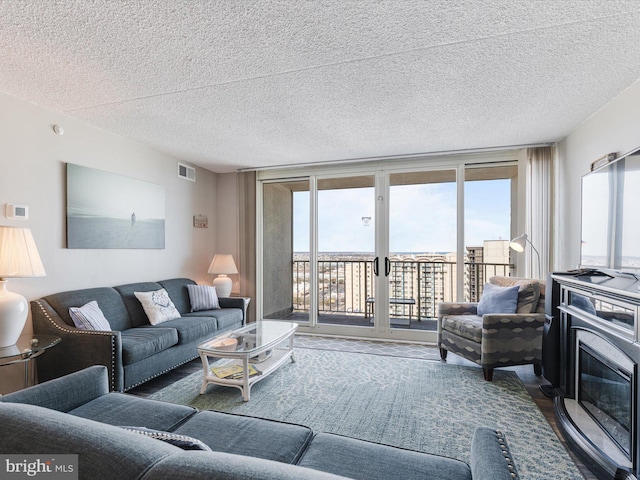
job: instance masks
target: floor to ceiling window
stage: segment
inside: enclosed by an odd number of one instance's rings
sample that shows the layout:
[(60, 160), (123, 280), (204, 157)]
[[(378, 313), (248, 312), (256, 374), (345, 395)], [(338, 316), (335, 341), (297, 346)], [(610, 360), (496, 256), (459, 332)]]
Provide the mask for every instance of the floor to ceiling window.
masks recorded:
[(516, 207), (517, 169), (513, 155), (498, 158), (474, 157), (447, 158), (439, 164), (432, 162), (351, 167), (347, 169), (316, 169), (303, 176), (300, 171), (262, 172), (258, 174), (259, 221), (258, 314), (263, 318), (297, 321), (302, 331), (350, 336), (426, 341), (435, 340), (437, 305), (440, 301), (476, 300), (481, 293), (483, 283), (492, 275), (509, 275), (511, 271), (508, 242), (514, 229)]

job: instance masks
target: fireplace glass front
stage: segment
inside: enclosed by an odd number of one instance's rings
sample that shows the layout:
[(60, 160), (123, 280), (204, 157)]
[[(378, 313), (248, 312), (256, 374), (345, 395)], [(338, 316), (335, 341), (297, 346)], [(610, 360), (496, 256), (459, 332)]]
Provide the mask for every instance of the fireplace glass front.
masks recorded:
[(592, 349), (587, 345), (580, 343), (579, 352), (579, 374), (578, 401), (593, 419), (620, 448), (630, 460), (631, 458), (632, 432), (632, 374), (621, 368)]

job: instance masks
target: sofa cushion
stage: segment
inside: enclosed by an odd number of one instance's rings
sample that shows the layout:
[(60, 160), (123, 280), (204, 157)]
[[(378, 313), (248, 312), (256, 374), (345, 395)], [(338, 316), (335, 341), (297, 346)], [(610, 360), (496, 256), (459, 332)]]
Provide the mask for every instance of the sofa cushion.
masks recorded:
[(196, 414), (197, 410), (192, 407), (157, 401), (124, 393), (112, 392), (94, 399), (67, 412), (72, 415), (116, 426), (138, 426), (165, 431), (171, 431), (186, 420)]
[(485, 283), (480, 301), (477, 307), (477, 311), (478, 315), (492, 314), (496, 313), (509, 314), (516, 313), (517, 307), (519, 286), (507, 287), (501, 287), (489, 283)]
[(450, 332), (458, 336), (480, 343), (482, 339), (482, 329), (483, 321), (481, 316), (475, 315), (454, 315), (443, 317), (441, 322), (442, 326), (442, 329)]
[(217, 319), (210, 317), (182, 317), (162, 323), (159, 327), (151, 327), (154, 328), (173, 328), (177, 333), (177, 344), (187, 344), (196, 341), (203, 341), (215, 335), (217, 331)]
[(121, 332), (123, 365), (127, 365), (131, 364), (160, 352), (178, 343), (178, 333), (174, 328), (148, 327), (136, 327)]
[(96, 300), (105, 317), (111, 326), (111, 330), (118, 331), (126, 330), (132, 326), (128, 311), (122, 298), (115, 289), (104, 287), (63, 292), (43, 297), (68, 325), (74, 326), (74, 322), (71, 318), (69, 311), (70, 307), (76, 307), (84, 305), (91, 301)]
[(184, 317), (190, 318), (197, 317), (207, 317), (214, 318), (217, 323), (217, 328), (221, 331), (231, 326), (235, 326), (242, 323), (243, 317), (242, 310), (233, 308), (224, 308), (217, 310), (213, 310), (194, 312), (185, 314)]
[(189, 311), (194, 312), (208, 310), (219, 309), (220, 307), (215, 287), (207, 285), (187, 285), (186, 287), (189, 293), (190, 298), (191, 310)]
[(69, 313), (74, 323), (77, 328), (87, 330), (110, 331), (111, 327), (97, 303), (94, 299), (81, 307), (70, 307)]
[[(517, 277), (495, 276), (490, 278), (489, 282), (494, 285), (504, 287), (509, 287), (518, 286), (519, 288), (516, 312), (514, 313), (522, 314), (535, 313), (537, 309), (541, 295), (544, 295), (544, 284), (537, 280)], [(494, 312), (497, 313), (507, 313), (505, 312)]]
[(264, 419), (211, 411), (199, 412), (173, 432), (194, 437), (202, 441), (215, 451), (245, 455), (287, 463), (296, 463), (312, 438), (312, 431), (307, 427)]
[(218, 452), (195, 452), (190, 451), (166, 457), (150, 467), (149, 471), (144, 475), (143, 480), (287, 480), (349, 480), (342, 477), (319, 471), (262, 459)]
[(315, 469), (358, 480), (368, 480), (372, 478), (395, 478), (405, 480), (422, 480), (434, 478), (441, 480), (471, 480), (471, 470), (467, 464), (459, 460), (392, 447), (326, 433), (320, 433), (315, 436), (299, 462), (299, 466)]
[(183, 453), (180, 449), (174, 446), (135, 434), (116, 427), (32, 405), (8, 403), (0, 403), (0, 423), (2, 427), (0, 438), (0, 452), (22, 454), (78, 454), (79, 470), (83, 479), (117, 480), (142, 478), (151, 465), (171, 455)]
[(148, 318), (151, 325), (156, 325), (180, 317), (180, 313), (176, 308), (165, 289), (163, 288), (158, 290), (149, 292), (134, 292), (134, 294), (141, 304)]

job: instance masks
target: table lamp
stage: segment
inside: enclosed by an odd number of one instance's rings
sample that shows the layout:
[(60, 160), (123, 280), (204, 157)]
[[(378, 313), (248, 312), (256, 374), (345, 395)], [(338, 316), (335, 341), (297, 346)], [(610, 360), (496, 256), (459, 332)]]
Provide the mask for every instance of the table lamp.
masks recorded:
[(8, 291), (6, 278), (13, 277), (28, 277), (45, 276), (46, 274), (30, 229), (5, 226), (0, 226), (0, 348), (15, 345), (25, 325), (28, 314), (28, 303), (24, 297), (16, 293)]
[(232, 280), (226, 275), (233, 274), (237, 274), (238, 272), (236, 265), (231, 254), (216, 254), (213, 259), (208, 270), (208, 273), (213, 274), (219, 274), (213, 281), (213, 286), (216, 287), (216, 292), (218, 297), (229, 297), (232, 289)]

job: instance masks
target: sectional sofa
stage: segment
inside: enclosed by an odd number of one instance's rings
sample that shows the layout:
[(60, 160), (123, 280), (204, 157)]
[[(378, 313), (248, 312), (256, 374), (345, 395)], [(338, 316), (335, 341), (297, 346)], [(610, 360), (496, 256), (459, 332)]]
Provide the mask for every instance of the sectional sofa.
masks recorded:
[[(246, 322), (246, 310), (243, 298), (218, 298), (219, 308), (194, 309), (187, 286), (196, 285), (195, 281), (184, 278), (175, 278), (156, 282), (135, 283), (111, 287), (92, 288), (57, 293), (31, 302), (34, 334), (51, 334), (61, 337), (61, 342), (40, 359), (37, 364), (39, 381), (46, 381), (94, 365), (104, 365), (108, 370), (110, 390), (126, 391), (197, 357), (197, 344), (213, 336), (241, 326)], [(165, 290), (179, 314), (178, 318), (152, 325), (150, 319), (136, 293), (161, 291)], [(101, 329), (78, 329), (71, 316), (70, 309), (82, 307), (93, 301), (97, 301), (97, 306), (109, 325)]]
[(198, 411), (191, 407), (169, 404), (127, 394), (111, 391), (106, 366), (94, 366), (69, 375), (0, 397), (0, 452), (4, 454), (37, 455), (43, 462), (62, 454), (77, 454), (79, 479), (209, 480), (334, 480), (347, 478), (366, 480), (509, 480), (518, 478), (504, 435), (489, 428), (479, 427), (473, 435), (470, 465), (459, 460), (402, 449), (326, 433), (315, 433), (305, 426), (212, 411)]

